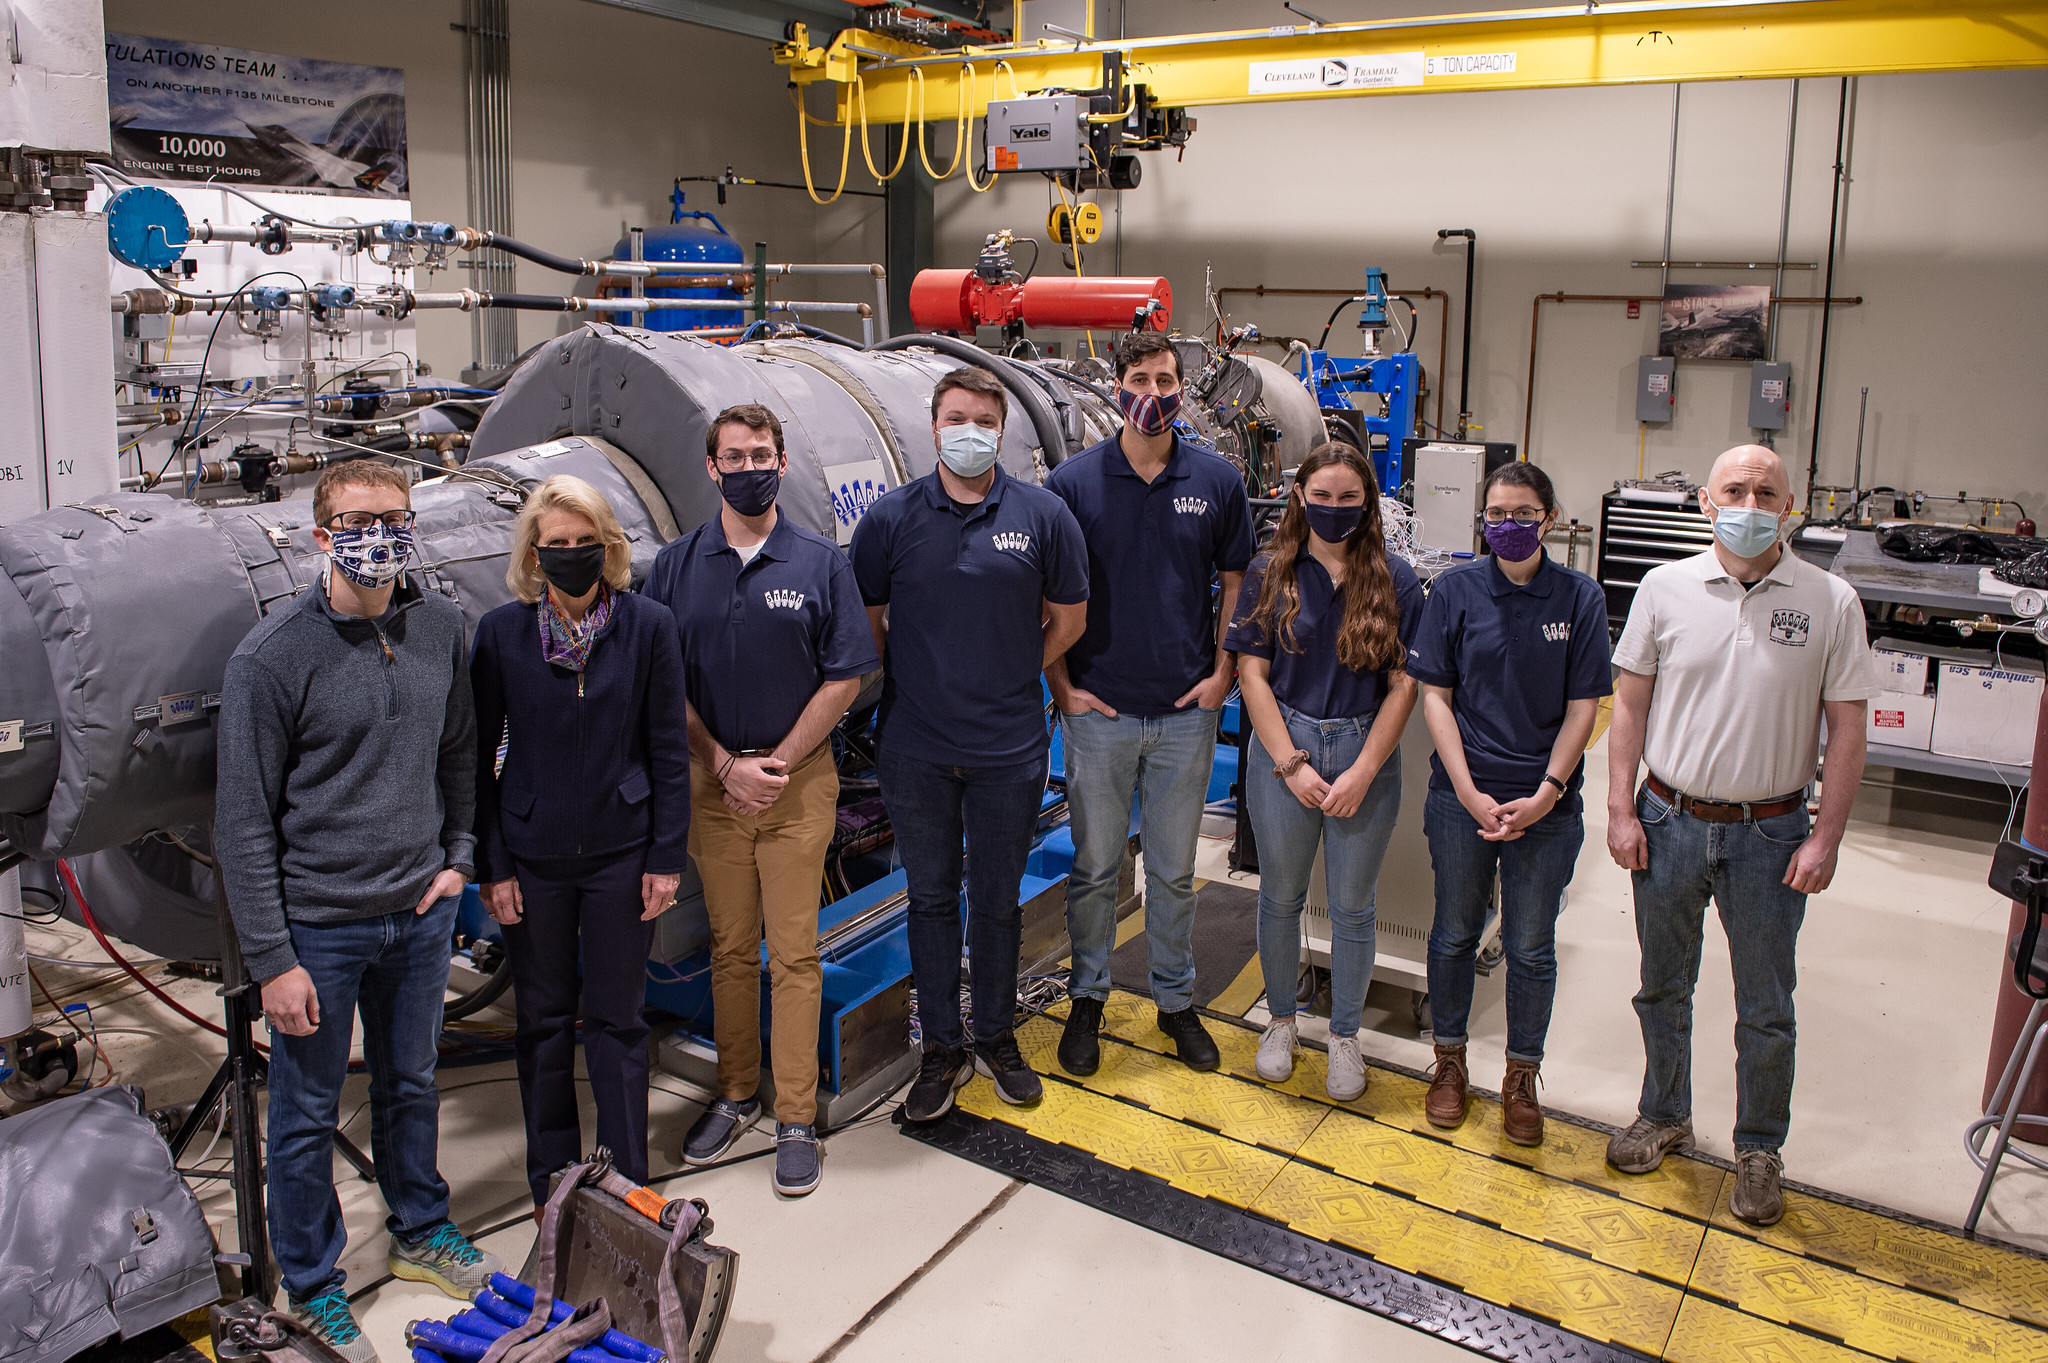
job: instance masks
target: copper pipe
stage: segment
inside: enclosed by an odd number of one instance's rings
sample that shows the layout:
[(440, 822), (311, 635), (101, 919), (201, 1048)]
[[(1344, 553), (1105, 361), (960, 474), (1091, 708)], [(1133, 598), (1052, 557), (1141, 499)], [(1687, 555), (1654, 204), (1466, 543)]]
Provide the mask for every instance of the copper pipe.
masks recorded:
[[(1391, 297), (1437, 299), (1440, 307), (1439, 332), (1440, 344), (1439, 367), (1436, 373), (1436, 420), (1433, 426), (1441, 435), (1447, 360), (1449, 293), (1431, 288), (1397, 291), (1388, 283), (1389, 293)], [(1357, 291), (1346, 289), (1271, 287), (1262, 284), (1253, 286), (1229, 287), (1215, 290), (1214, 294), (1219, 310), (1226, 295), (1236, 293), (1258, 296), (1337, 297), (1347, 298), (1357, 296)]]
[[(1662, 307), (1662, 296), (1628, 295), (1586, 295), (1558, 293), (1540, 293), (1533, 299), (1530, 355), (1521, 456), (1525, 460), (1532, 458), (1534, 383), (1536, 374), (1541, 305), (1546, 302), (1594, 302), (1651, 303)], [(1864, 300), (1861, 296), (1845, 296), (1826, 299), (1818, 297), (1780, 298), (1772, 301), (1779, 305), (1818, 305), (1824, 302), (1840, 306), (1860, 305)]]

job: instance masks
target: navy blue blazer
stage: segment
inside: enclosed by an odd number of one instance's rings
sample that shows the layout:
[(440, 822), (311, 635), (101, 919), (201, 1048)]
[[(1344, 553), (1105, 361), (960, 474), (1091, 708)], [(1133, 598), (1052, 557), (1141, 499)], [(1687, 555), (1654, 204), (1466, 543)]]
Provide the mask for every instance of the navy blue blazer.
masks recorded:
[[(579, 689), (579, 674), (544, 660), (536, 605), (514, 602), (488, 612), (477, 625), (470, 677), (477, 704), (477, 873), (485, 884), (514, 876), (514, 861), (539, 862), (618, 854), (646, 846), (646, 874), (680, 874), (686, 865), (690, 785), (689, 756), (680, 636), (669, 609), (634, 592), (616, 594), (610, 619), (595, 641)], [(500, 741), (507, 745), (502, 772), (495, 762)]]

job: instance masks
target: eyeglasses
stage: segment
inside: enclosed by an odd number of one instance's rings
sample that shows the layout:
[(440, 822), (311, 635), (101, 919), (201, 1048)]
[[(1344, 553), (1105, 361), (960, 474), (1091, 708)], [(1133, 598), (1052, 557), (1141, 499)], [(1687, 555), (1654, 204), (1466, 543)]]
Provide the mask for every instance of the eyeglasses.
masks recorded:
[(1491, 525), (1499, 525), (1511, 520), (1519, 526), (1526, 528), (1539, 525), (1547, 513), (1541, 512), (1519, 511), (1511, 514), (1500, 509), (1488, 507), (1483, 514), (1485, 522)]
[(780, 461), (782, 455), (771, 449), (739, 454), (721, 453), (716, 456), (715, 463), (720, 472), (730, 473), (744, 471), (749, 469), (762, 470), (775, 468)]
[(359, 511), (339, 513), (329, 518), (325, 526), (330, 530), (365, 530), (378, 523), (393, 529), (410, 528), (414, 523), (417, 514), (409, 508), (378, 513)]

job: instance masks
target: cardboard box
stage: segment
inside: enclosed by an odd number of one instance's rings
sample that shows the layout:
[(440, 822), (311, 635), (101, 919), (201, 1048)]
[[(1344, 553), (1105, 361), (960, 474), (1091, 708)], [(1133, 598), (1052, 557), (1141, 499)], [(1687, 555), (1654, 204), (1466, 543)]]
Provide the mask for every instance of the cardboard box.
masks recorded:
[(1917, 646), (1892, 638), (1881, 638), (1872, 645), (1873, 656), (1877, 664), (1881, 685), (1887, 692), (1914, 695), (1926, 693), (1931, 689), (1932, 681), (1929, 656)]
[(1935, 696), (1924, 692), (1896, 692), (1887, 690), (1869, 702), (1867, 709), (1867, 739), (1870, 744), (1920, 751), (1929, 751), (1936, 707)]
[(2027, 768), (2031, 763), (2044, 684), (2041, 667), (2030, 662), (2010, 660), (2000, 667), (1951, 662), (1939, 663), (1935, 710), (1930, 745), (1934, 753), (1993, 762), (2003, 766)]

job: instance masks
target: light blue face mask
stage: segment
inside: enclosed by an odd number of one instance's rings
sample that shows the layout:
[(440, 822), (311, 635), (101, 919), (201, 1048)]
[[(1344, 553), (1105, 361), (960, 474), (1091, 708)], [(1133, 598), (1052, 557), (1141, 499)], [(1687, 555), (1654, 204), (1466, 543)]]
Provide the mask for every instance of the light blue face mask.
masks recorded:
[(960, 477), (970, 479), (979, 477), (996, 463), (1000, 446), (1000, 432), (974, 423), (964, 423), (939, 428), (937, 445), (940, 457), (948, 469)]
[(1762, 508), (1718, 507), (1713, 523), (1714, 533), (1723, 546), (1739, 558), (1754, 559), (1768, 552), (1779, 538), (1779, 514)]

